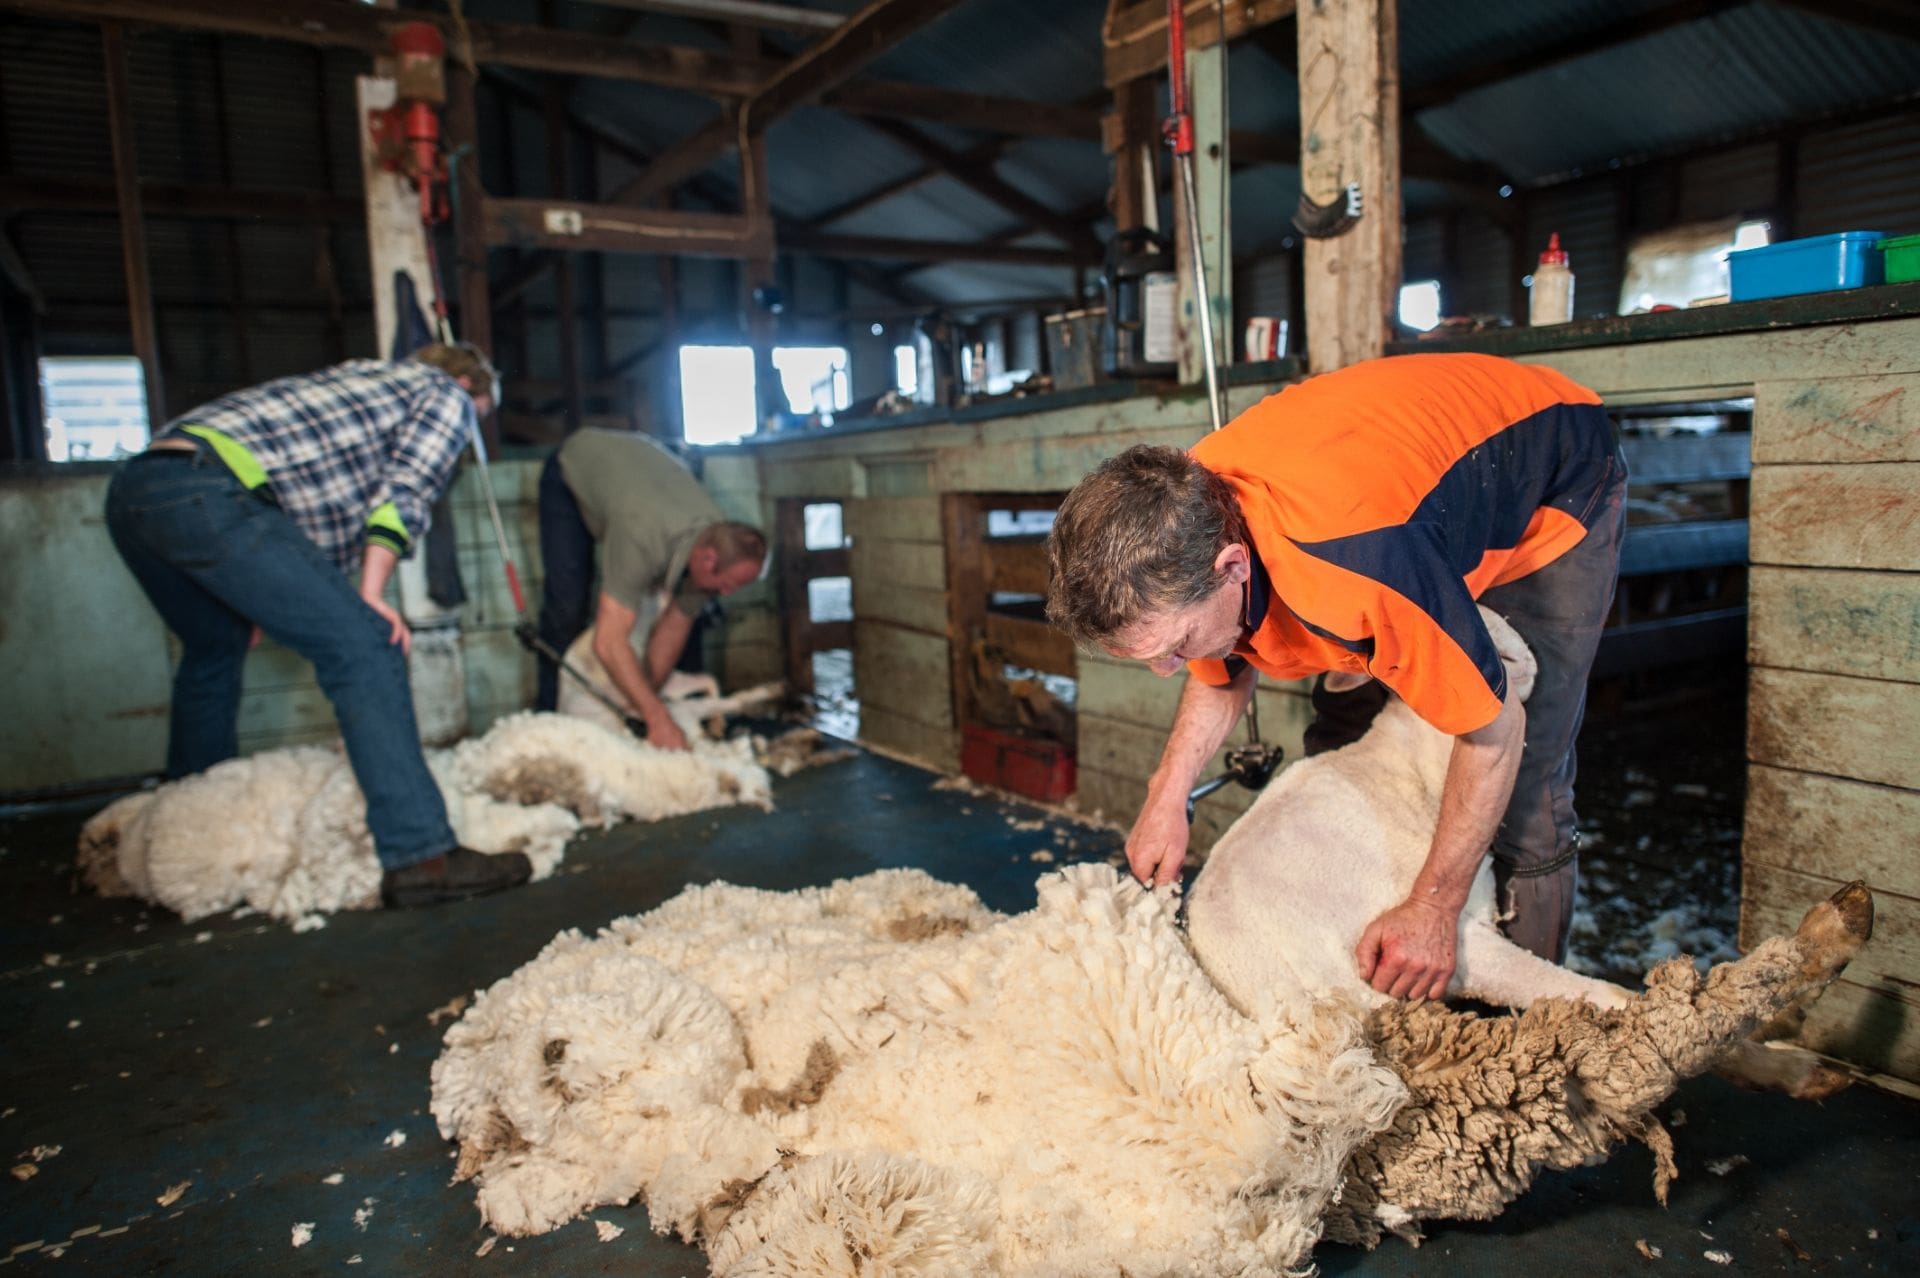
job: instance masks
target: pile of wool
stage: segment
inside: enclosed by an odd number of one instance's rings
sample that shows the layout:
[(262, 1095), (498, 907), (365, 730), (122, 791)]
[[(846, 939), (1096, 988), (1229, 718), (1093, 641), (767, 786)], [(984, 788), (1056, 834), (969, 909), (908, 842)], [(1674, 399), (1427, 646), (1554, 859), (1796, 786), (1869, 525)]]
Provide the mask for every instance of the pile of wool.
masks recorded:
[(460, 1143), (459, 1178), (477, 1180), (481, 1214), (501, 1234), (544, 1232), (598, 1205), (644, 1196), (655, 1228), (703, 1244), (715, 1274), (1148, 1273), (1275, 1274), (1309, 1253), (1350, 1154), (1393, 1118), (1406, 1089), (1364, 1044), (1362, 1018), (1350, 1004), (1303, 1000), (1262, 1029), (1227, 1003), (1186, 952), (1170, 893), (1149, 894), (1099, 864), (1044, 877), (1036, 909), (1010, 918), (986, 911), (972, 892), (902, 869), (788, 894), (717, 884), (691, 889), (651, 913), (617, 921), (592, 938), (563, 932), (536, 959), (483, 993), (450, 1032), (433, 1072), (433, 1111), (442, 1133)]
[[(364, 799), (340, 750), (307, 746), (261, 752), (120, 800), (94, 816), (81, 831), (78, 860), (84, 880), (104, 896), (131, 895), (159, 903), (191, 920), (243, 904), (282, 919), (377, 905), (380, 870), (366, 825)], [(771, 808), (769, 774), (753, 760), (751, 742), (696, 742), (688, 752), (664, 751), (593, 723), (554, 714), (522, 713), (500, 720), (484, 735), (426, 756), (460, 842), (482, 852), (524, 851), (538, 879), (551, 874), (563, 857), (564, 845), (584, 825), (607, 826), (621, 820), (652, 820), (735, 803)]]
[(589, 937), (565, 931), (536, 958), (482, 993), (449, 1032), (433, 1071), (432, 1110), (442, 1134), (460, 1145), (455, 1179), (476, 1181), (480, 1214), (500, 1234), (542, 1233), (599, 1206), (643, 1197), (655, 1229), (701, 1244), (717, 1276), (1144, 1274), (1282, 1275), (1305, 1263), (1322, 1234), (1367, 1244), (1430, 1218), (1492, 1216), (1544, 1170), (1592, 1163), (1629, 1137), (1655, 1147), (1660, 1191), (1673, 1173), (1670, 1145), (1651, 1108), (1771, 1015), (1830, 981), (1871, 931), (1871, 899), (1856, 885), (1813, 910), (1799, 932), (1705, 975), (1676, 959), (1623, 1008), (1549, 997), (1517, 1016), (1482, 1018), (1432, 1003), (1390, 1004), (1368, 1013), (1352, 999), (1291, 984), (1262, 1003), (1260, 1020), (1237, 1011), (1188, 952), (1169, 891), (1150, 893), (1103, 865), (1079, 865), (1041, 879), (1036, 909), (1011, 918), (986, 911), (972, 892), (902, 869), (787, 894), (708, 884)]

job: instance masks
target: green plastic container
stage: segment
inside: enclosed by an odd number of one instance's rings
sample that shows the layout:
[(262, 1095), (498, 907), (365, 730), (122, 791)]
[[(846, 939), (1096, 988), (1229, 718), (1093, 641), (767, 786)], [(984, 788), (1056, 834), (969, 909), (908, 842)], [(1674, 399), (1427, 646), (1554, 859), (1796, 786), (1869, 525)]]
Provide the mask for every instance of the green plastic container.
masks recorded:
[(1885, 282), (1890, 283), (1907, 282), (1920, 280), (1920, 233), (1901, 237), (1882, 240), (1878, 246), (1885, 255)]

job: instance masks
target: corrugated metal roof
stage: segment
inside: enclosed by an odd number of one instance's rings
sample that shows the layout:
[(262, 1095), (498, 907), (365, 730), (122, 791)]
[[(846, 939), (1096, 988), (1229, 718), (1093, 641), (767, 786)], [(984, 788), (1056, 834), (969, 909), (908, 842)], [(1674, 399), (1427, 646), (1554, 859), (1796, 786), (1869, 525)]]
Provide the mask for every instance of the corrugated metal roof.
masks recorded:
[(1754, 3), (1485, 88), (1422, 114), (1419, 122), (1442, 146), (1463, 158), (1492, 163), (1526, 182), (1604, 165), (1611, 159), (1682, 150), (1827, 111), (1914, 91), (1920, 84), (1920, 41), (1891, 39), (1770, 3)]
[[(1419, 124), (1443, 149), (1534, 183), (1650, 152), (1681, 151), (1920, 87), (1920, 40), (1875, 34), (1780, 4), (1758, 0), (1463, 96), (1422, 114)], [(351, 104), (361, 55), (244, 38), (140, 28), (129, 37), (141, 171), (149, 181), (267, 187), (358, 192), (358, 120)], [(1059, 103), (1098, 98), (1104, 0), (969, 0), (878, 60), (866, 74), (964, 91)], [(0, 107), (8, 172), (22, 177), (111, 179), (98, 35), (89, 25), (11, 17), (0, 25)], [(1764, 206), (1773, 196), (1778, 148), (1759, 143), (1689, 160), (1673, 181), (1663, 166), (1640, 166), (1619, 184), (1534, 194), (1520, 256), (1557, 228), (1583, 258), (1581, 298), (1597, 303), (1613, 284), (1599, 274), (1623, 228)], [(1666, 7), (1665, 0), (1402, 0), (1399, 17), (1402, 82), (1409, 90)], [(1829, 131), (1799, 153), (1797, 233), (1865, 226), (1912, 230), (1920, 168), (1920, 123), (1912, 115)], [(774, 204), (801, 222), (924, 169), (919, 156), (848, 115), (809, 107), (781, 119), (768, 135)], [(123, 291), (116, 222), (111, 216), (24, 214), (12, 220), (12, 233), (48, 296), (96, 303)], [(568, 90), (573, 113), (632, 152), (657, 153), (712, 119), (717, 105), (691, 94), (627, 82), (578, 78)], [(845, 234), (973, 240), (1005, 234), (1018, 219), (951, 178), (932, 179), (831, 227)], [(483, 172), (493, 193), (539, 195), (547, 190), (545, 121), (523, 99), (543, 92), (546, 76), (491, 70), (520, 92), (482, 91)], [(1001, 181), (1061, 213), (1094, 207), (1106, 193), (1108, 161), (1093, 140), (1018, 139), (993, 167)], [(237, 268), (255, 304), (323, 305), (312, 227), (264, 222), (236, 232)], [(234, 264), (224, 226), (157, 219), (149, 232), (156, 288), (162, 298), (204, 306), (225, 298)], [(1297, 86), (1280, 61), (1249, 40), (1229, 56), (1233, 127), (1288, 135), (1297, 129)], [(1256, 257), (1282, 251), (1299, 185), (1293, 166), (1265, 165), (1234, 176), (1235, 255)], [(916, 293), (961, 303), (1070, 290), (1068, 269), (953, 262), (903, 277)], [(1514, 265), (1504, 232), (1476, 214), (1461, 214), (1455, 239), (1461, 259), (1454, 310), (1503, 310)], [(566, 1), (556, 7), (561, 26), (610, 37), (731, 48), (721, 25)], [(356, 332), (369, 285), (364, 236), (349, 223), (327, 234), (337, 281)], [(653, 307), (660, 299), (653, 259), (607, 256), (601, 285), (616, 306)], [(688, 261), (680, 270), (683, 308), (724, 312), (735, 304), (730, 264)], [(327, 317), (317, 308), (261, 333), (260, 364), (293, 355)], [(472, 18), (537, 23), (538, 0), (466, 0)], [(1445, 187), (1417, 180), (1404, 184), (1409, 219), (1453, 203)], [(723, 207), (737, 190), (738, 164), (730, 154), (709, 166), (706, 185)], [(598, 161), (603, 194), (632, 174), (634, 165), (603, 149)], [(962, 151), (980, 139), (964, 131), (909, 122), (946, 147)], [(769, 58), (803, 48), (803, 37), (764, 33)], [(1434, 252), (1426, 231), (1409, 239), (1410, 262)], [(852, 13), (862, 0), (811, 0), (811, 7)], [(819, 284), (807, 276), (800, 305), (818, 308)], [(551, 306), (550, 282), (528, 291), (529, 304)], [(199, 325), (231, 324), (215, 307)]]

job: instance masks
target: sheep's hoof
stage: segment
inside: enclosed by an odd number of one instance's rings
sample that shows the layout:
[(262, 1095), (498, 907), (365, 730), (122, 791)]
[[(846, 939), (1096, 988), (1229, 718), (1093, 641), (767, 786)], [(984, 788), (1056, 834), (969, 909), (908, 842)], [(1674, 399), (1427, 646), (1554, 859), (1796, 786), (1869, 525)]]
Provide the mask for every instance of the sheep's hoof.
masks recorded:
[(1798, 928), (1795, 938), (1803, 955), (1802, 976), (1809, 982), (1823, 982), (1836, 977), (1872, 935), (1874, 916), (1873, 898), (1862, 881), (1856, 880), (1809, 910)]

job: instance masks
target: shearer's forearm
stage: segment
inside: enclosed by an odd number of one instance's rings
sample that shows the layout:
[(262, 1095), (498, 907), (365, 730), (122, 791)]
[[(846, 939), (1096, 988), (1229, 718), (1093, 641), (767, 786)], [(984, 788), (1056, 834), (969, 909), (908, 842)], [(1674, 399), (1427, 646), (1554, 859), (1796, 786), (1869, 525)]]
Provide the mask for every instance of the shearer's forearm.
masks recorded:
[(1408, 900), (1440, 905), (1457, 913), (1462, 908), (1510, 800), (1524, 745), (1525, 710), (1511, 692), (1495, 720), (1484, 728), (1456, 737), (1442, 793), (1439, 821), (1426, 859), (1409, 894)]
[(1245, 711), (1257, 682), (1258, 674), (1249, 665), (1228, 686), (1212, 686), (1190, 675), (1183, 690), (1167, 743), (1149, 783), (1149, 799), (1162, 794), (1178, 794), (1183, 804), (1206, 764), (1214, 755)]

